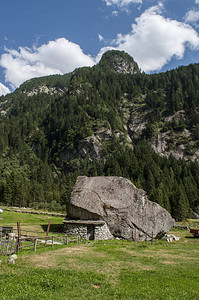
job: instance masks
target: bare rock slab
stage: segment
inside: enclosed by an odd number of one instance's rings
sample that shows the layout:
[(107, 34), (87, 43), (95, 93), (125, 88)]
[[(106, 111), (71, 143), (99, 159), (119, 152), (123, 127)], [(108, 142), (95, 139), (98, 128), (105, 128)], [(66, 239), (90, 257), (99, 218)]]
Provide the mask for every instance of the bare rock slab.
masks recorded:
[(167, 211), (158, 204), (148, 200), (144, 190), (136, 188), (134, 184), (132, 184), (130, 180), (120, 177), (92, 177), (80, 176), (77, 180), (67, 209), (68, 217), (73, 219), (88, 220), (104, 220), (113, 236), (130, 240), (149, 240), (153, 237), (163, 236), (174, 225), (175, 221)]

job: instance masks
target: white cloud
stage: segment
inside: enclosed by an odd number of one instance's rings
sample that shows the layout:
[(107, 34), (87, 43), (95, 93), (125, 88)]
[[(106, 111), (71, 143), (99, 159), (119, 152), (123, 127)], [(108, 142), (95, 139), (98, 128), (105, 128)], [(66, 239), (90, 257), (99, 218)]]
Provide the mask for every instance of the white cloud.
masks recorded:
[(0, 97), (1, 95), (5, 95), (9, 93), (10, 93), (10, 91), (6, 86), (1, 83), (0, 84)]
[(140, 68), (146, 72), (155, 71), (159, 70), (175, 56), (179, 59), (183, 58), (186, 47), (187, 46), (193, 49), (199, 49), (199, 37), (197, 33), (190, 25), (173, 20), (164, 18), (161, 14), (163, 6), (160, 4), (147, 10), (138, 18), (136, 18), (136, 22), (132, 26), (132, 30), (130, 33), (125, 35), (119, 34), (115, 42), (115, 49), (124, 50), (130, 54), (138, 64)]
[(62, 74), (73, 71), (76, 67), (91, 66), (94, 64), (94, 60), (88, 55), (85, 55), (79, 45), (70, 42), (64, 38), (60, 38), (53, 41), (51, 41), (37, 48), (30, 49), (26, 47), (20, 47), (18, 51), (15, 50), (5, 49), (7, 53), (3, 54), (0, 60), (0, 64), (5, 70), (5, 78), (6, 82), (10, 82), (12, 87), (14, 88), (18, 86), (23, 82), (28, 79), (35, 77), (43, 76), (53, 74)]
[(195, 0), (195, 4), (199, 4), (199, 0)]
[(118, 11), (114, 10), (112, 13), (113, 16), (118, 16)]
[(191, 10), (187, 12), (185, 16), (185, 18), (184, 18), (186, 23), (193, 23), (195, 24), (199, 19), (199, 11), (193, 10)]
[[(92, 58), (91, 56), (84, 54), (80, 46), (71, 42), (64, 38), (61, 38), (38, 47), (35, 46), (31, 49), (25, 47), (21, 47), (17, 50), (5, 49), (5, 53), (0, 57), (0, 64), (5, 70), (5, 81), (10, 83), (13, 89), (30, 78), (53, 74), (62, 74), (73, 71), (76, 67), (91, 66), (99, 61), (104, 52), (112, 49), (123, 50), (130, 54), (135, 60), (144, 72), (158, 71), (174, 57), (182, 60), (187, 46), (193, 50), (199, 49), (199, 35), (190, 25), (163, 17), (162, 14), (163, 5), (160, 3), (159, 5), (152, 7), (141, 14), (132, 25), (132, 29), (130, 33), (124, 35), (118, 34), (115, 40), (109, 42), (109, 46), (101, 48), (96, 58)], [(6, 87), (0, 84), (0, 92), (5, 93), (9, 92)], [(103, 35), (98, 35), (99, 40), (103, 40)]]
[(103, 41), (104, 39), (102, 35), (100, 34), (98, 34), (99, 41)]
[(142, 3), (142, 0), (102, 0), (105, 1), (107, 6), (117, 6), (121, 8), (127, 6), (132, 3)]

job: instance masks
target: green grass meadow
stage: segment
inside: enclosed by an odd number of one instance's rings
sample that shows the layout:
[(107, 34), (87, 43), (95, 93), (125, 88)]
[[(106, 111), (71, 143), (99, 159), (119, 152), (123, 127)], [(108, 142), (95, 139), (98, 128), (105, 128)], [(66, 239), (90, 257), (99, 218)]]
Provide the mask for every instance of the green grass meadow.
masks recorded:
[[(187, 231), (174, 229), (172, 233), (181, 237), (180, 241), (169, 243), (165, 241), (155, 240), (153, 244), (150, 242), (133, 242), (118, 240), (93, 242), (80, 244), (72, 243), (67, 246), (54, 246), (53, 249), (49, 246), (39, 248), (35, 254), (32, 249), (20, 251), (15, 265), (8, 265), (7, 262), (8, 257), (0, 256), (2, 263), (0, 266), (0, 300), (21, 299), (122, 299), (178, 299), (182, 300), (187, 299), (199, 299), (199, 238), (195, 238)], [(49, 218), (41, 215), (32, 215), (8, 212), (4, 211), (1, 216), (0, 225), (11, 225), (20, 220), (22, 227), (45, 230), (43, 225), (47, 225)], [(52, 229), (62, 223), (63, 218), (57, 217), (51, 217)], [(194, 223), (196, 228), (198, 223)]]

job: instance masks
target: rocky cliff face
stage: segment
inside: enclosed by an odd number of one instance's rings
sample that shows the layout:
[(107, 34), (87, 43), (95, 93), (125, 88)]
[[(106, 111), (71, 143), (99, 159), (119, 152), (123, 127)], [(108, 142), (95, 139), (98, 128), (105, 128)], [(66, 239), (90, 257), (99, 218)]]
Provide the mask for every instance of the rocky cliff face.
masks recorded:
[[(181, 110), (172, 115), (168, 116), (164, 118), (163, 122), (158, 123), (154, 124), (150, 131), (152, 136), (148, 138), (148, 142), (152, 149), (157, 153), (163, 156), (168, 157), (172, 155), (177, 159), (191, 160), (199, 162), (199, 152), (196, 139), (195, 141), (190, 130), (186, 128), (182, 128), (181, 130), (164, 130), (164, 127), (168, 126), (173, 122), (179, 122), (180, 118), (185, 120), (185, 111)], [(134, 104), (131, 109), (131, 114), (129, 114), (128, 123), (128, 131), (132, 141), (133, 142), (143, 137), (143, 135), (149, 126), (152, 110), (146, 108), (146, 105), (142, 103), (143, 104), (138, 105)]]
[(42, 93), (52, 95), (57, 95), (55, 94), (61, 95), (67, 90), (63, 88), (62, 89), (60, 88), (50, 87), (43, 85), (42, 85), (36, 88), (34, 88), (30, 91), (24, 91), (22, 92), (28, 96), (29, 97), (33, 97), (31, 96), (38, 95), (40, 93)]
[(174, 221), (168, 212), (159, 205), (148, 200), (144, 191), (135, 187), (129, 180), (121, 177), (89, 177), (84, 176), (79, 177), (74, 188), (70, 202), (67, 209), (69, 218), (79, 219), (104, 220), (107, 224), (111, 233), (116, 237), (118, 237), (130, 240), (148, 240), (154, 237), (162, 236), (165, 233), (174, 225)]
[(118, 55), (115, 55), (110, 63), (111, 63), (111, 67), (117, 72), (121, 74), (136, 74), (137, 72), (136, 68), (135, 67), (135, 63), (131, 62), (127, 62), (126, 60), (122, 59), (122, 57)]
[(108, 66), (110, 69), (115, 71), (120, 74), (135, 74), (140, 73), (140, 71), (137, 64), (133, 59), (133, 58), (126, 53), (122, 51), (118, 51), (114, 50), (115, 51), (109, 51), (104, 54), (99, 64), (101, 66)]
[(78, 158), (84, 159), (87, 155), (91, 159), (95, 159), (99, 160), (103, 159), (103, 149), (104, 143), (108, 142), (112, 142), (111, 141), (113, 134), (122, 142), (122, 141), (126, 143), (130, 147), (132, 146), (132, 142), (130, 136), (122, 131), (117, 130), (113, 132), (111, 129), (110, 125), (106, 127), (102, 125), (90, 136), (80, 141), (79, 142), (76, 148), (72, 150), (68, 149), (64, 151), (60, 152), (60, 161), (64, 161), (69, 162), (74, 160)]

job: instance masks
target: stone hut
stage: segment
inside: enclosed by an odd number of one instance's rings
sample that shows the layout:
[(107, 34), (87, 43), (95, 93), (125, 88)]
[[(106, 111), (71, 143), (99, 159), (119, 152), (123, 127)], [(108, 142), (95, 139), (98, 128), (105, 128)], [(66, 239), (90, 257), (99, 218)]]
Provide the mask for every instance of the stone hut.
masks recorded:
[(63, 222), (63, 228), (64, 232), (68, 235), (79, 235), (83, 238), (89, 240), (105, 240), (114, 238), (109, 229), (105, 221), (101, 220), (79, 220), (65, 219)]

